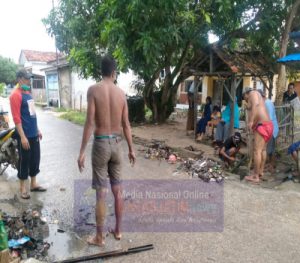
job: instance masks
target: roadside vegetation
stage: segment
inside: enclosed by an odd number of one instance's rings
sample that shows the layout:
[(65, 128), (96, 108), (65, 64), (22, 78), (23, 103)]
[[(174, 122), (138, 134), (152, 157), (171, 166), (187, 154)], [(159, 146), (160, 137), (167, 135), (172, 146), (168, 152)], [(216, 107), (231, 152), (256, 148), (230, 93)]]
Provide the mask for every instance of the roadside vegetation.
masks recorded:
[(66, 109), (62, 107), (63, 108), (55, 108), (54, 111), (62, 114), (59, 117), (62, 119), (64, 119), (76, 124), (81, 125), (83, 126), (85, 122), (86, 117), (86, 113), (87, 112), (83, 111), (82, 112), (74, 110)]

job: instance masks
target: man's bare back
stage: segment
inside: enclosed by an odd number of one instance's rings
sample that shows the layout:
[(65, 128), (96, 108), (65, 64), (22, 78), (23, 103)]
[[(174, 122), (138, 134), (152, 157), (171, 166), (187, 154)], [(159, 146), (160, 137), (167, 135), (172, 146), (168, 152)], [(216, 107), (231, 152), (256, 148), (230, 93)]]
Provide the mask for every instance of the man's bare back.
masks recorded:
[(95, 213), (97, 226), (95, 235), (88, 237), (87, 242), (92, 245), (104, 246), (104, 227), (106, 207), (105, 200), (108, 187), (106, 182), (109, 176), (111, 188), (115, 201), (115, 214), (116, 220), (113, 232), (115, 239), (121, 240), (121, 224), (123, 205), (121, 178), (122, 163), (120, 137), (122, 130), (128, 145), (128, 157), (131, 164), (134, 165), (136, 159), (133, 147), (131, 129), (128, 117), (128, 110), (126, 98), (124, 92), (115, 85), (117, 74), (117, 66), (115, 61), (111, 56), (107, 55), (102, 58), (101, 63), (101, 69), (102, 81), (90, 87), (87, 94), (88, 104), (86, 118), (78, 160), (78, 168), (82, 173), (85, 163), (85, 148), (93, 132), (95, 136), (92, 149), (92, 186), (96, 191), (96, 204)]
[(88, 94), (94, 101), (95, 109), (94, 122), (95, 120), (95, 127), (94, 134), (98, 136), (102, 135), (121, 134), (122, 130), (122, 122), (125, 105), (126, 100), (124, 92), (114, 84), (103, 79), (102, 81), (90, 87)]

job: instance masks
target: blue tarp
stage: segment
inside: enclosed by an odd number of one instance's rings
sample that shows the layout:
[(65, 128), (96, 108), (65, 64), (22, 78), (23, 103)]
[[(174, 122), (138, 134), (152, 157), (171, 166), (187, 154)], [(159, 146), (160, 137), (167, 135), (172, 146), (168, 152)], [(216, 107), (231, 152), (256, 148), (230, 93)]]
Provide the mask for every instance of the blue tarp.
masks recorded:
[(291, 32), (290, 34), (290, 38), (295, 39), (300, 38), (300, 31), (298, 32)]
[(277, 62), (282, 63), (291, 62), (295, 62), (299, 61), (300, 63), (300, 53), (295, 53), (297, 54), (291, 54), (281, 58), (277, 60)]

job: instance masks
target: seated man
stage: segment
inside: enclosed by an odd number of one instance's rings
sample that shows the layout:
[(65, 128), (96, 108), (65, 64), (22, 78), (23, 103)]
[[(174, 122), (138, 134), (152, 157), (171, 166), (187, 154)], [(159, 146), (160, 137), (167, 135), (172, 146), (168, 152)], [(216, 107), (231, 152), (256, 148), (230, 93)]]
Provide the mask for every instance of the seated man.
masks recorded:
[(235, 132), (235, 134), (227, 139), (225, 140), (224, 144), (220, 149), (219, 153), (219, 157), (225, 162), (225, 164), (231, 165), (235, 160), (235, 155), (239, 152), (240, 148), (241, 139), (241, 135), (239, 132)]
[[(291, 154), (293, 159), (294, 159), (297, 165), (298, 160), (297, 151), (298, 150), (300, 150), (300, 141), (296, 142), (290, 145), (288, 149), (288, 154)], [(300, 176), (299, 171), (295, 172), (297, 173), (293, 173), (293, 176)]]

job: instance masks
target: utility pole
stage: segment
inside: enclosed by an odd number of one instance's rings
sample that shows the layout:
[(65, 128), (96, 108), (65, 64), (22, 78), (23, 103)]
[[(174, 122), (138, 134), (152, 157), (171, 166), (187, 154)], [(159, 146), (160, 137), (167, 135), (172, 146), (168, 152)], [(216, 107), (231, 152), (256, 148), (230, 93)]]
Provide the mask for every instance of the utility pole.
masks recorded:
[[(60, 76), (58, 69), (59, 60), (58, 56), (58, 52), (57, 45), (56, 36), (53, 37), (55, 37), (55, 41), (56, 57), (56, 67), (57, 71), (58, 83), (58, 108), (62, 107), (61, 106), (61, 103), (60, 88), (61, 87)], [(54, 0), (52, 0), (52, 10), (54, 10)]]

